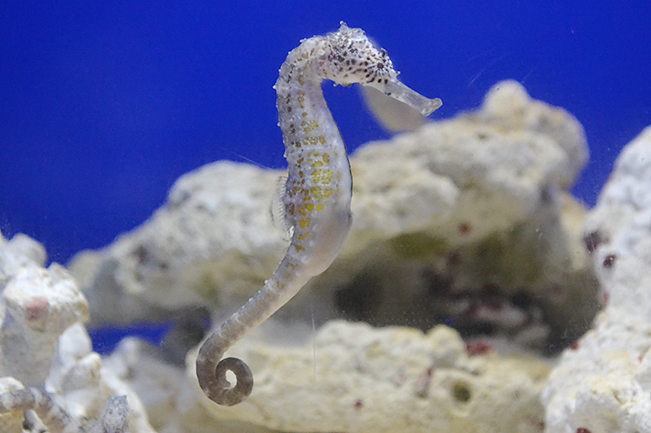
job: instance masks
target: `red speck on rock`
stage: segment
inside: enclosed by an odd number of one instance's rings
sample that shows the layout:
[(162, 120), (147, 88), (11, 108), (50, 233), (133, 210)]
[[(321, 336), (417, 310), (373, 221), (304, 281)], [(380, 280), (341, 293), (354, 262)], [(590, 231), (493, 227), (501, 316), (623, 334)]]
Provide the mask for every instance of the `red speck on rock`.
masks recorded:
[(473, 356), (482, 355), (492, 351), (492, 346), (486, 342), (479, 340), (474, 341), (470, 341), (466, 342), (466, 350), (469, 356)]
[(354, 408), (358, 410), (362, 408), (363, 408), (363, 401), (361, 399), (357, 399), (354, 404)]
[(416, 395), (422, 398), (426, 398), (429, 392), (429, 388), (431, 383), (432, 376), (434, 371), (434, 367), (430, 366), (422, 373), (418, 376), (416, 383)]
[(587, 251), (592, 254), (601, 244), (605, 243), (603, 236), (597, 231), (593, 231), (585, 236), (583, 240), (585, 244)]
[(590, 433), (592, 432), (588, 429), (584, 428), (578, 428), (576, 431), (576, 433)]
[(575, 340), (569, 347), (569, 349), (573, 350), (577, 350), (579, 348), (579, 344), (578, 340)]
[(602, 295), (600, 305), (603, 309), (604, 308), (608, 305), (609, 299), (609, 294), (608, 292), (604, 292)]
[(614, 254), (608, 254), (604, 259), (603, 263), (603, 267), (609, 269), (613, 267), (617, 258), (618, 257)]
[(460, 255), (458, 251), (451, 251), (447, 256), (447, 262), (448, 266), (455, 266), (459, 264), (461, 260), (461, 259)]
[(25, 307), (25, 316), (27, 320), (31, 322), (38, 321), (42, 319), (48, 314), (49, 304), (48, 299), (44, 296), (35, 296), (29, 301)]

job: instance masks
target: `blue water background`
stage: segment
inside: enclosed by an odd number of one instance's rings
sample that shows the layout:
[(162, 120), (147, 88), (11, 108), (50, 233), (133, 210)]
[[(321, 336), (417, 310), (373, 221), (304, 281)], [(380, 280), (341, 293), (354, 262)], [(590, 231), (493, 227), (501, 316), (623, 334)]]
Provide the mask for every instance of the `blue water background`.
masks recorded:
[[(180, 175), (212, 161), (226, 159), (276, 168), (285, 167), (272, 86), (285, 56), (303, 38), (336, 30), (341, 20), (361, 28), (387, 49), (405, 84), (429, 97), (441, 97), (445, 104), (432, 118), (444, 118), (478, 106), (489, 87), (507, 77), (522, 82), (533, 97), (567, 109), (584, 124), (592, 154), (590, 163), (573, 192), (592, 206), (621, 148), (651, 122), (651, 3), (647, 1), (403, 1), (269, 1), (247, 2), (144, 0), (87, 2), (0, 1), (0, 229), (7, 236), (24, 232), (45, 245), (51, 260), (66, 263), (77, 250), (106, 246), (119, 234), (141, 224), (164, 202), (168, 189)], [(351, 152), (366, 141), (388, 137), (365, 110), (357, 91), (325, 85), (326, 97)]]

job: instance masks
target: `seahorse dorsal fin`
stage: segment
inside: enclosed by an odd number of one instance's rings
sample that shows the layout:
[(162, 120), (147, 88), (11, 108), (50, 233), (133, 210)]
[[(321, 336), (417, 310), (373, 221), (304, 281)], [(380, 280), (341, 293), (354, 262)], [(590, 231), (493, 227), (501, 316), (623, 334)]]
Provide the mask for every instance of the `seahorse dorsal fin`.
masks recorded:
[(283, 239), (288, 242), (291, 240), (291, 224), (287, 217), (286, 205), (283, 203), (283, 199), (286, 193), (286, 189), (287, 175), (283, 175), (278, 177), (274, 194), (271, 201), (269, 209), (273, 224), (277, 228), (283, 231)]

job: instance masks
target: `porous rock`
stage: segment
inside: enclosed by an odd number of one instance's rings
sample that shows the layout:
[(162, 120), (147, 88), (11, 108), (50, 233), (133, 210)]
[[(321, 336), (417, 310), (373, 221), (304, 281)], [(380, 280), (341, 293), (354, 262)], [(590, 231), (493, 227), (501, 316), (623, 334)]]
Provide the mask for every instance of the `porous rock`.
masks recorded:
[(580, 431), (595, 433), (619, 432), (624, 433), (651, 432), (651, 318), (651, 299), (649, 292), (651, 277), (648, 271), (651, 264), (651, 128), (647, 128), (624, 149), (615, 163), (614, 170), (600, 195), (597, 205), (590, 213), (585, 224), (585, 241), (592, 254), (593, 265), (601, 283), (604, 309), (597, 317), (592, 330), (563, 353), (558, 366), (554, 369), (543, 395), (543, 400), (547, 410), (546, 421), (548, 433), (573, 433)]
[(160, 433), (212, 433), (216, 431), (223, 433), (270, 433), (270, 429), (243, 421), (235, 421), (217, 420), (209, 414), (200, 402), (201, 395), (197, 390), (196, 378), (190, 378), (185, 369), (161, 359), (159, 349), (137, 338), (127, 337), (121, 341), (116, 349), (105, 361), (105, 367), (126, 383), (138, 394), (156, 431)]
[[(227, 355), (246, 359), (255, 373), (255, 390), (245, 402), (233, 407), (221, 407), (208, 400), (199, 389), (193, 369), (183, 370), (162, 361), (156, 356), (156, 349), (132, 338), (124, 340), (106, 362), (107, 366), (139, 393), (157, 430), (162, 433), (203, 432), (212, 431), (262, 433), (270, 431), (301, 432), (394, 432), (469, 431), (496, 432), (515, 431), (525, 433), (542, 431), (543, 411), (538, 398), (550, 368), (543, 362), (530, 356), (520, 355), (501, 357), (482, 341), (464, 342), (456, 331), (444, 326), (437, 327), (427, 333), (404, 327), (374, 328), (366, 324), (332, 320), (315, 332), (311, 329), (268, 323), (230, 350)], [(194, 365), (196, 350), (188, 354), (188, 365)]]
[(203, 396), (204, 403), (217, 420), (243, 420), (275, 430), (298, 432), (430, 432), (435, 431), (540, 432), (543, 419), (539, 395), (549, 370), (542, 361), (528, 357), (499, 357), (489, 350), (481, 354), (470, 351), (456, 332), (444, 326), (437, 327), (425, 334), (412, 328), (392, 327), (378, 329), (362, 323), (331, 321), (318, 330), (312, 341), (299, 347), (278, 347), (253, 338), (233, 348), (228, 354), (252, 361), (250, 365), (255, 372), (256, 384), (253, 394), (242, 404), (232, 407), (219, 407)]
[(244, 164), (219, 161), (182, 176), (171, 189), (166, 205), (155, 212), (148, 222), (130, 233), (120, 236), (112, 246), (97, 252), (83, 252), (74, 258), (70, 268), (82, 285), (91, 305), (93, 323), (128, 323), (145, 320), (167, 319), (171, 311), (190, 306), (204, 305), (224, 307), (240, 303), (259, 289), (281, 260), (286, 248), (282, 230), (274, 226), (270, 214), (270, 204), (275, 192), (280, 173)]
[(27, 386), (35, 386), (43, 383), (49, 372), (51, 360), (55, 353), (59, 337), (68, 327), (77, 322), (88, 320), (88, 306), (86, 300), (67, 270), (58, 264), (52, 264), (46, 269), (42, 267), (45, 258), (44, 251), (36, 242), (23, 235), (17, 235), (8, 242), (0, 234), (0, 275), (2, 275), (0, 307), (0, 320), (2, 320), (2, 332), (0, 336), (0, 370), (4, 375), (13, 377)]
[[(415, 132), (361, 147), (351, 158), (354, 180), (353, 227), (341, 254), (328, 271), (318, 277), (277, 315), (322, 322), (338, 317), (367, 321), (376, 325), (404, 324), (427, 329), (444, 320), (455, 323), (465, 334), (476, 334), (476, 323), (533, 347), (555, 350), (583, 333), (597, 310), (594, 281), (580, 236), (584, 209), (566, 192), (587, 159), (587, 148), (581, 125), (565, 111), (531, 99), (518, 83), (508, 81), (494, 86), (480, 110), (428, 125)], [(274, 225), (269, 211), (281, 173), (232, 162), (215, 162), (183, 176), (174, 184), (167, 201), (145, 224), (122, 236), (103, 250), (79, 253), (70, 266), (90, 300), (95, 324), (163, 319), (179, 309), (207, 306), (219, 321), (256, 292), (277, 267), (287, 245), (287, 235)], [(312, 309), (317, 297), (319, 309)]]
[[(40, 244), (24, 235), (17, 235), (8, 241), (0, 234), (0, 319), (2, 323), (0, 337), (0, 376), (5, 385), (1, 392), (9, 391), (27, 386), (40, 387), (53, 394), (56, 401), (76, 419), (85, 424), (98, 418), (109, 396), (118, 395), (127, 395), (131, 414), (129, 425), (132, 433), (153, 433), (137, 396), (122, 382), (103, 370), (100, 356), (92, 350), (90, 339), (83, 325), (88, 319), (88, 304), (76, 282), (64, 267), (54, 263), (47, 268), (42, 267), (46, 258), (44, 249)], [(5, 414), (0, 419), (2, 431), (9, 431), (16, 419), (23, 419), (24, 414)], [(41, 423), (32, 427), (38, 432)]]
[[(21, 413), (5, 413), (0, 415), (0, 430), (4, 433), (23, 433), (24, 415)], [(21, 383), (12, 377), (2, 377), (0, 380), (0, 394), (17, 390), (24, 388)]]

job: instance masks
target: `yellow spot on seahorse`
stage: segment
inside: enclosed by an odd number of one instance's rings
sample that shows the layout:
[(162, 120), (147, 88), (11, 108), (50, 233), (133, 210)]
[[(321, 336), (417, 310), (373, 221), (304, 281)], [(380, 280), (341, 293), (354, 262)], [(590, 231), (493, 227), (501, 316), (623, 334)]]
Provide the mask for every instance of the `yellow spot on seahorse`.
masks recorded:
[(299, 234), (300, 235), (296, 238), (300, 241), (302, 241), (304, 240), (309, 236), (309, 232), (306, 232)]
[(309, 218), (304, 218), (306, 219), (301, 219), (299, 223), (300, 223), (301, 228), (305, 228), (309, 227), (310, 223), (311, 223), (311, 219)]
[(308, 212), (312, 212), (314, 209), (314, 204), (312, 203), (307, 203), (305, 204), (305, 208), (306, 208)]
[(311, 178), (312, 176), (312, 180), (315, 184), (320, 183), (327, 184), (331, 183), (333, 175), (331, 170), (325, 170), (317, 169), (312, 172)]
[(307, 137), (303, 140), (303, 144), (307, 146), (308, 145), (314, 145), (321, 144), (325, 144), (325, 141), (321, 141), (321, 138), (322, 136), (318, 137)]
[(297, 252), (303, 251), (306, 249), (303, 246), (299, 245), (295, 245), (295, 248)]
[(323, 203), (320, 203), (316, 205), (316, 209), (317, 211), (321, 211), (324, 210), (325, 206)]
[(297, 212), (302, 215), (304, 216), (308, 215), (307, 214), (305, 207), (301, 205), (300, 204), (297, 208)]
[(316, 187), (312, 187), (310, 190), (311, 195), (316, 199), (314, 200), (321, 200), (324, 198), (323, 195), (321, 187), (315, 186)]
[(312, 164), (312, 166), (318, 168), (318, 167), (322, 167), (324, 164), (323, 162), (319, 161), (314, 161)]
[(323, 192), (324, 197), (327, 198), (331, 196), (333, 192), (333, 189), (331, 188), (325, 188)]
[(304, 129), (304, 131), (306, 134), (311, 132), (320, 126), (316, 120), (311, 120), (309, 121), (303, 121), (302, 120), (301, 125)]
[[(330, 161), (330, 159), (329, 154), (325, 153), (324, 152), (322, 158), (325, 163), (329, 163)], [(321, 137), (323, 137), (322, 135)]]

